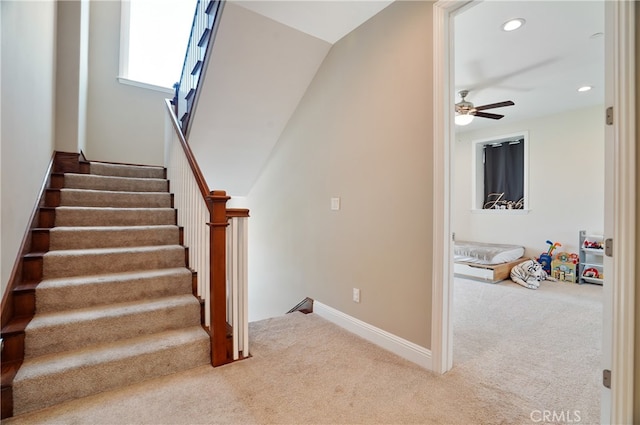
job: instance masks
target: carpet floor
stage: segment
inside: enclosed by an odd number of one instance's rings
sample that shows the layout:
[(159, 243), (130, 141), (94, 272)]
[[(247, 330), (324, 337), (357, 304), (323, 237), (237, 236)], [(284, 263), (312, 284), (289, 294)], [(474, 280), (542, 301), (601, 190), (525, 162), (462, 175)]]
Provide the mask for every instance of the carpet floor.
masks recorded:
[[(91, 174), (65, 173), (56, 185), (63, 183), (64, 188), (48, 190), (47, 206), (54, 209), (54, 226), (41, 233), (49, 235), (49, 249), (42, 255), (42, 278), (35, 290), (36, 313), (24, 329), (24, 360), (11, 383), (13, 414), (19, 415), (90, 395), (209, 364), (210, 360), (210, 344), (208, 335), (201, 327), (201, 306), (192, 292), (192, 273), (186, 267), (184, 246), (180, 245), (180, 233), (163, 168), (109, 164), (91, 162)], [(3, 375), (3, 401), (5, 380)]]
[(215, 369), (205, 366), (77, 400), (3, 421), (7, 424), (383, 424), (541, 424), (543, 411), (556, 412), (555, 423), (599, 424), (599, 368), (602, 307), (600, 287), (546, 282), (535, 292), (507, 282), (495, 285), (456, 279), (455, 287), (454, 369), (441, 377), (373, 345), (314, 314), (305, 315), (298, 313), (252, 323), (250, 327), (252, 358)]

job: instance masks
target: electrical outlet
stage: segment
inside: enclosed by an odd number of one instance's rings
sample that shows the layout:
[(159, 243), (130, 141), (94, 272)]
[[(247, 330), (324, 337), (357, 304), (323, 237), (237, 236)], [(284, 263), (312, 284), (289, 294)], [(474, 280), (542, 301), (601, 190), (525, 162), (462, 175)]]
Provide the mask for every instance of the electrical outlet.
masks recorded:
[(360, 301), (360, 289), (356, 288), (353, 288), (353, 301), (357, 303), (361, 302)]
[(340, 210), (340, 198), (338, 197), (332, 197), (331, 200), (331, 210)]

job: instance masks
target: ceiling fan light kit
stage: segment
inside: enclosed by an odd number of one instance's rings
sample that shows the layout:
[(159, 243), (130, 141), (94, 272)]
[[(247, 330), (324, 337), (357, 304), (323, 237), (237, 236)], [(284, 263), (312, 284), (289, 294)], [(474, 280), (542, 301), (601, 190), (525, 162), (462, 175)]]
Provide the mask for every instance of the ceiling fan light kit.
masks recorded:
[(455, 124), (460, 126), (464, 126), (469, 124), (473, 121), (474, 117), (473, 115), (465, 114), (456, 114), (455, 119)]
[(462, 99), (460, 102), (456, 103), (455, 108), (456, 113), (454, 121), (456, 125), (467, 125), (471, 123), (476, 116), (479, 117), (497, 120), (503, 118), (504, 115), (484, 112), (480, 112), (484, 110), (516, 105), (511, 100), (490, 104), (488, 104), (476, 107), (465, 99), (469, 92), (468, 90), (463, 90), (459, 92)]

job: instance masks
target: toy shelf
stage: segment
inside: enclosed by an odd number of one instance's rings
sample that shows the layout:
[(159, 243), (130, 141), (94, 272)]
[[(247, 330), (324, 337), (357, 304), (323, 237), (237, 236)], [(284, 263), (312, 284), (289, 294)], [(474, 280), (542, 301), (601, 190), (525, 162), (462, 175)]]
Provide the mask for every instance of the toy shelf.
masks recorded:
[(602, 256), (604, 254), (603, 249), (588, 248), (584, 248), (583, 246), (582, 250), (586, 253), (598, 256)]
[(579, 279), (582, 281), (593, 284), (603, 285), (604, 282), (603, 279), (586, 277), (583, 276)]
[(603, 257), (604, 251), (604, 237), (601, 235), (587, 234), (584, 230), (579, 232), (579, 283), (588, 283), (602, 285), (604, 282), (603, 275), (604, 277)]

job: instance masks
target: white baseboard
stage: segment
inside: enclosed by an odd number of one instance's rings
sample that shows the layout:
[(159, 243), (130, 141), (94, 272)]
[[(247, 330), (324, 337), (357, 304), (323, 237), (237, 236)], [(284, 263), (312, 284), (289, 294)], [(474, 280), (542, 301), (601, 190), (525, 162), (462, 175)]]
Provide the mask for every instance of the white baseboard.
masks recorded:
[(313, 307), (313, 313), (389, 351), (418, 365), (427, 369), (432, 370), (432, 362), (431, 351), (427, 349), (367, 323), (341, 312), (333, 308), (314, 300)]

